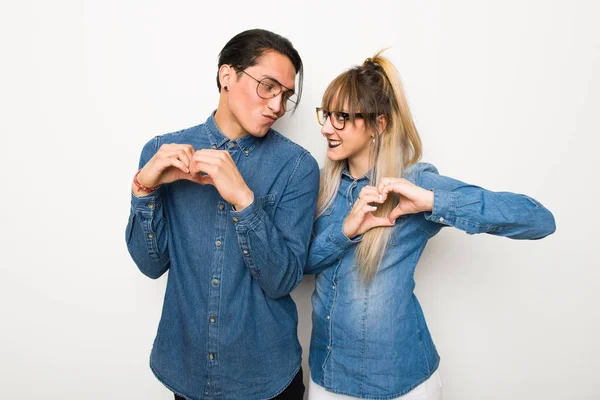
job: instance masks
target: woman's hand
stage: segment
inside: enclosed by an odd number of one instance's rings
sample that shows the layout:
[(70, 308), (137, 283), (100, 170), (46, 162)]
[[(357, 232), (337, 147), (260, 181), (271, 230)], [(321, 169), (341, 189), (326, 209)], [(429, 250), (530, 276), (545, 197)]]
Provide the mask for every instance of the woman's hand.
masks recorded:
[(353, 207), (344, 222), (343, 228), (343, 232), (347, 237), (351, 239), (375, 227), (384, 226), (393, 226), (395, 221), (385, 217), (377, 217), (372, 214), (378, 207), (372, 206), (368, 203), (375, 203), (382, 204), (385, 200), (387, 196), (382, 194), (374, 186), (365, 186), (361, 191)]
[(415, 214), (421, 212), (427, 212), (432, 210), (434, 199), (434, 193), (418, 186), (403, 178), (394, 178), (386, 177), (381, 180), (378, 190), (384, 198), (391, 192), (398, 194), (400, 197), (400, 202), (392, 211), (389, 216), (389, 221), (394, 221), (400, 216), (408, 214)]

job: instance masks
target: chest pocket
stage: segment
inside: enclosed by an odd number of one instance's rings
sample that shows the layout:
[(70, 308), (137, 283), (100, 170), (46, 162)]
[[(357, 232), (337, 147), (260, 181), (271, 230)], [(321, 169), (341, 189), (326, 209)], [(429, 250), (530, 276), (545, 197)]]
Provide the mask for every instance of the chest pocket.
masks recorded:
[(399, 244), (403, 240), (402, 237), (405, 232), (402, 232), (403, 229), (407, 229), (407, 221), (412, 215), (403, 215), (397, 219), (395, 225), (392, 229), (392, 233), (390, 235), (390, 241), (389, 243), (393, 246)]
[(256, 204), (266, 212), (271, 218), (274, 216), (276, 199), (276, 193), (270, 193), (263, 196), (255, 196), (255, 200)]
[(322, 214), (320, 214), (315, 223), (315, 226), (313, 232), (316, 233), (320, 232), (326, 228), (332, 221), (332, 214), (334, 210), (335, 206), (334, 205), (330, 205), (324, 210)]

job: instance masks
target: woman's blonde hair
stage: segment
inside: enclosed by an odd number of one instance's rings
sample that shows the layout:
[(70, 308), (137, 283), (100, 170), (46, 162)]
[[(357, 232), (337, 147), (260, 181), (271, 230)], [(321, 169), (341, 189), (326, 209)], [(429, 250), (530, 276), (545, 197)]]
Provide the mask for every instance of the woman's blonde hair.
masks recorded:
[[(345, 71), (332, 81), (325, 91), (322, 102), (322, 107), (330, 111), (342, 111), (350, 113), (350, 122), (354, 123), (354, 113), (363, 113), (365, 127), (374, 137), (369, 159), (370, 185), (377, 186), (383, 177), (401, 177), (404, 169), (420, 160), (422, 149), (422, 144), (410, 112), (398, 71), (388, 59), (381, 56), (382, 50), (361, 65)], [(368, 283), (378, 269), (389, 242), (391, 229), (384, 227), (377, 227), (366, 232), (357, 247), (355, 254), (355, 262), (364, 280)], [(321, 214), (332, 202), (339, 188), (342, 172), (348, 161), (333, 161), (326, 159), (321, 175), (320, 188), (317, 206), (317, 216)], [(375, 212), (375, 216), (387, 216), (398, 203), (398, 197), (392, 194)], [(384, 117), (383, 131), (377, 131)]]

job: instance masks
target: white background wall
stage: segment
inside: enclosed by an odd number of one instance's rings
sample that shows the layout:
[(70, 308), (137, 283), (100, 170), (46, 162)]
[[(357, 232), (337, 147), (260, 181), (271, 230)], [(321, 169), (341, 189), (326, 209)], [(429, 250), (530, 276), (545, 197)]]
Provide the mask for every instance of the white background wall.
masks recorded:
[[(597, 201), (600, 196), (597, 173), (600, 97), (600, 42), (599, 7), (596, 1), (477, 0), (433, 1), (226, 1), (203, 4), (199, 1), (4, 1), (0, 7), (0, 124), (3, 144), (0, 159), (0, 266), (0, 399), (171, 399), (170, 393), (154, 378), (147, 363), (160, 314), (167, 275), (155, 282), (139, 273), (124, 247), (124, 231), (129, 211), (129, 188), (142, 146), (150, 137), (201, 123), (216, 106), (218, 94), (215, 84), (217, 54), (230, 37), (245, 29), (263, 26), (290, 38), (303, 57), (306, 67), (304, 97), (297, 114), (278, 122), (277, 128), (309, 150), (322, 163), (325, 145), (313, 113), (328, 82), (347, 67), (361, 62), (380, 48), (392, 46), (387, 54), (399, 67), (424, 145), (424, 160), (435, 164), (441, 173), (492, 189), (526, 193), (538, 199), (554, 213), (559, 230), (543, 241), (522, 242), (482, 235), (473, 237), (447, 228), (430, 243), (417, 270), (417, 291), (442, 358), (441, 369), (445, 400), (514, 399), (600, 399), (600, 311)], [(308, 278), (293, 293), (300, 309), (300, 333), (306, 361), (310, 329), (310, 296), (314, 279)]]

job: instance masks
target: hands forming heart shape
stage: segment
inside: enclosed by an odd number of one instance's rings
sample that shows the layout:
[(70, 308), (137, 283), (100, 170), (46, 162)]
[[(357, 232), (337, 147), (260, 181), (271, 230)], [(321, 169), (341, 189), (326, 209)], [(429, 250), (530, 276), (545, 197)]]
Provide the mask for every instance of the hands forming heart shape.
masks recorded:
[[(432, 210), (434, 197), (434, 193), (418, 186), (403, 178), (391, 178), (387, 177), (382, 179), (380, 184), (376, 187), (372, 186), (365, 186), (361, 191), (352, 209), (344, 222), (343, 233), (349, 238), (353, 238), (375, 227), (386, 226), (394, 226), (396, 219), (402, 215), (413, 214)], [(371, 204), (382, 204), (387, 200), (389, 193), (394, 193), (398, 194), (400, 198), (400, 202), (393, 208), (388, 216), (377, 216), (373, 214), (377, 209), (377, 206)]]
[[(214, 186), (219, 192), (225, 201), (229, 202), (238, 211), (252, 203), (254, 197), (252, 192), (245, 182), (229, 153), (223, 150), (203, 149), (196, 151), (191, 145), (179, 144), (164, 144), (138, 173), (137, 178), (140, 185), (150, 188), (154, 188), (160, 185), (182, 179), (189, 180), (201, 184), (208, 184)], [(134, 186), (132, 190), (136, 196), (145, 194)]]

